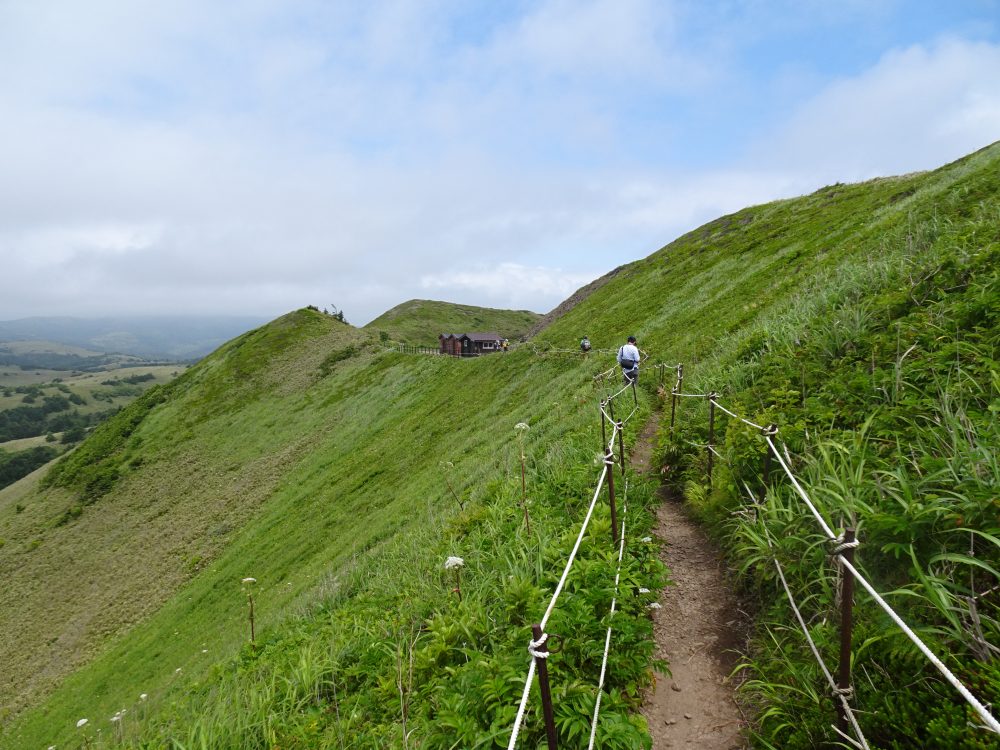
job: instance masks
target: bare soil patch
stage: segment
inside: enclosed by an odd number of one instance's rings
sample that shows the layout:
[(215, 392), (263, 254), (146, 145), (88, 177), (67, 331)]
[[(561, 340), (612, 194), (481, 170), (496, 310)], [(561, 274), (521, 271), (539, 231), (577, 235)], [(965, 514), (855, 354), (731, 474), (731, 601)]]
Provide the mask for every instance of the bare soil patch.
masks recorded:
[[(729, 676), (736, 664), (738, 650), (744, 643), (748, 619), (726, 579), (725, 567), (715, 547), (688, 513), (679, 498), (664, 487), (659, 491), (663, 500), (658, 512), (657, 537), (662, 541), (661, 558), (670, 570), (674, 584), (664, 589), (660, 601), (662, 608), (653, 612), (657, 656), (669, 661), (671, 677), (657, 674), (655, 686), (647, 695), (643, 709), (653, 738), (653, 748), (689, 748), (703, 750), (733, 750), (749, 746), (743, 736), (745, 720), (734, 694), (735, 686)], [(633, 456), (633, 466), (640, 471), (649, 471), (657, 421), (655, 416), (645, 428)]]

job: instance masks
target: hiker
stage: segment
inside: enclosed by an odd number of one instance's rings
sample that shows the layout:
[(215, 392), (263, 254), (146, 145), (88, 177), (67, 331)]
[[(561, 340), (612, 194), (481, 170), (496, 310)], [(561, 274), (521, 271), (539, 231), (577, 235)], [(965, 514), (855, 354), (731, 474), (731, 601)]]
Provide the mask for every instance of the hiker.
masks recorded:
[(502, 341), (502, 348), (504, 353), (508, 352), (509, 344), (509, 340), (505, 338)]
[(591, 347), (591, 344), (588, 337), (584, 336), (581, 341), (580, 344), (581, 351), (585, 353), (590, 351)]
[(636, 337), (630, 335), (627, 340), (627, 343), (618, 350), (617, 361), (622, 368), (625, 385), (636, 382), (638, 374), (638, 367), (640, 359), (640, 355), (639, 350), (636, 345)]

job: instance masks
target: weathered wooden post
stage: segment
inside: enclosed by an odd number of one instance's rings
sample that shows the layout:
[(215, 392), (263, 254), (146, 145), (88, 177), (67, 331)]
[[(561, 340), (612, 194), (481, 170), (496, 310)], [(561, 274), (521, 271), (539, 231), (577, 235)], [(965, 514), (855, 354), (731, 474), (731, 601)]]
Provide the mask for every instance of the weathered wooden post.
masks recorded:
[(714, 429), (715, 407), (715, 400), (719, 394), (713, 391), (708, 394), (708, 398), (710, 403), (709, 410), (709, 425), (708, 442), (706, 447), (708, 463), (707, 471), (708, 483), (710, 489), (712, 486), (712, 480), (714, 460)]
[(537, 644), (533, 648), (542, 702), (543, 716), (546, 732), (548, 750), (557, 750), (557, 735), (554, 720), (554, 714), (550, 688), (547, 671), (547, 659), (549, 651), (547, 644), (542, 639), (543, 633), (540, 624), (532, 624), (533, 644)]
[[(849, 694), (851, 683), (852, 622), (853, 604), (854, 575), (841, 565), (841, 592), (840, 658), (838, 684), (839, 692), (845, 696)], [(840, 553), (847, 562), (853, 565), (854, 557), (855, 528), (846, 528), (844, 536), (844, 548)], [(849, 718), (842, 702), (838, 700), (837, 705), (838, 716), (837, 727), (844, 733), (848, 732)]]
[(618, 429), (620, 461), (620, 467), (623, 478), (625, 474), (625, 455), (623, 439), (624, 425), (620, 419), (616, 424)]
[(670, 427), (672, 433), (674, 429), (676, 407), (682, 387), (683, 377), (683, 364), (678, 364), (676, 368), (677, 374), (676, 382), (671, 392), (671, 418)]
[(606, 404), (605, 400), (600, 400), (600, 407), (601, 427), (602, 435), (602, 455), (607, 449), (606, 422), (606, 417), (604, 412), (604, 408)]
[(604, 460), (607, 476), (612, 532), (612, 539), (613, 545), (618, 543), (618, 531), (616, 501), (614, 478), (614, 456), (612, 450), (608, 447)]

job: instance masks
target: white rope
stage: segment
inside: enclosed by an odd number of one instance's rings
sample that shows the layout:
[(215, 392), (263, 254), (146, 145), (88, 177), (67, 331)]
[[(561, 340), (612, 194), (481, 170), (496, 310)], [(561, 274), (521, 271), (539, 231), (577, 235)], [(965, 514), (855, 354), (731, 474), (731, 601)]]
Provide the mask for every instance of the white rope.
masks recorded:
[[(612, 627), (609, 623), (606, 634), (605, 645), (600, 673), (588, 750), (593, 750), (596, 734), (600, 708), (609, 654)], [(626, 479), (623, 495), (622, 517), (617, 571), (616, 572), (614, 593), (610, 610), (610, 621), (612, 621), (615, 614), (625, 542), (626, 521), (627, 511), (628, 481)]]
[(800, 496), (805, 502), (825, 533), (831, 541), (836, 541), (837, 537), (823, 518), (795, 477), (775, 446), (770, 436), (765, 435), (765, 439), (782, 467)]
[(970, 704), (985, 723), (987, 728), (995, 733), (1000, 734), (1000, 723), (971, 693), (954, 675), (948, 668), (923, 642), (895, 612), (853, 565), (842, 556), (838, 556), (839, 560), (897, 625), (931, 662), (945, 678), (963, 697)]
[[(942, 661), (935, 655), (875, 590), (853, 565), (844, 558), (841, 552), (859, 546), (859, 541), (845, 542), (843, 535), (835, 535), (793, 474), (772, 440), (776, 430), (773, 426), (765, 428), (746, 420), (730, 411), (715, 401), (715, 405), (728, 414), (760, 430), (768, 445), (797, 492), (804, 501), (829, 539), (837, 545), (831, 554), (848, 570), (903, 632), (974, 709), (986, 726), (981, 727), (1000, 735), (1000, 722), (972, 694), (954, 675)], [(773, 558), (790, 603), (812, 649), (836, 695), (841, 701), (860, 739), (865, 742), (845, 696), (836, 685), (819, 655), (793, 599), (777, 559)], [(708, 395), (684, 394), (678, 396), (703, 397)], [(685, 440), (696, 447), (707, 447), (719, 456), (711, 446), (700, 446)], [(768, 544), (772, 543), (765, 523), (763, 527), (768, 536)], [(783, 448), (787, 451), (787, 446), (783, 444)]]
[(679, 393), (674, 394), (680, 397), (704, 399), (708, 397), (708, 394), (695, 394), (683, 393), (677, 392)]
[(609, 401), (619, 396), (623, 393), (630, 389), (631, 385), (632, 384), (628, 384), (623, 386), (620, 390), (616, 392), (612, 395), (605, 400)]
[(522, 724), (524, 714), (529, 696), (532, 682), (534, 677), (536, 661), (531, 658), (527, 677), (516, 716), (510, 740), (508, 746), (508, 750), (514, 750)]
[(863, 750), (870, 750), (867, 742), (856, 720), (846, 694), (840, 690), (837, 684), (822, 658), (810, 634), (807, 626), (797, 606), (784, 575), (782, 568), (775, 554), (771, 536), (766, 524), (762, 524), (772, 554), (772, 558), (790, 605), (811, 650), (824, 675), (835, 698), (839, 700), (855, 732), (856, 736), (862, 743)]
[(546, 659), (550, 656), (550, 651), (538, 651), (537, 649), (545, 644), (548, 640), (549, 634), (543, 632), (538, 640), (533, 640), (529, 641), (528, 652), (533, 658)]
[(540, 628), (544, 632), (546, 624), (555, 606), (557, 600), (563, 588), (590, 521), (610, 466), (606, 464), (603, 469), (586, 516), (583, 522), (577, 539), (556, 589), (540, 623)]
[(728, 415), (742, 422), (747, 425), (762, 431), (766, 428), (742, 417), (726, 408), (717, 400), (714, 401), (716, 407), (720, 409)]
[[(540, 658), (547, 658), (547, 652), (539, 652), (535, 650), (547, 640), (548, 634), (544, 632), (548, 620), (565, 583), (588, 526), (608, 472), (614, 470), (613, 452), (609, 446), (604, 461), (604, 465), (589, 508), (558, 584), (540, 624), (542, 635), (537, 642), (533, 640), (529, 642), (529, 653)], [(536, 666), (535, 659), (531, 658), (529, 670), (507, 749), (514, 750), (520, 730)], [(613, 444), (618, 430), (618, 425), (614, 422), (610, 443)], [(607, 463), (611, 457), (611, 464)]]

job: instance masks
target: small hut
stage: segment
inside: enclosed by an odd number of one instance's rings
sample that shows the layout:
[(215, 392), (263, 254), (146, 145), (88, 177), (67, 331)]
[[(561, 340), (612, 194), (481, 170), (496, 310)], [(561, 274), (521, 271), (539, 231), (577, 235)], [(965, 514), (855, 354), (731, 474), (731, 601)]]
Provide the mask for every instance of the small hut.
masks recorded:
[(481, 333), (446, 334), (439, 334), (440, 353), (455, 356), (478, 356), (482, 354), (493, 353), (500, 350), (503, 337), (497, 332), (483, 332)]

